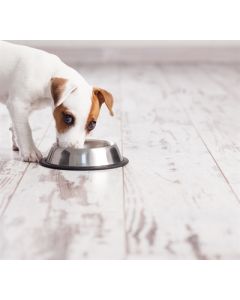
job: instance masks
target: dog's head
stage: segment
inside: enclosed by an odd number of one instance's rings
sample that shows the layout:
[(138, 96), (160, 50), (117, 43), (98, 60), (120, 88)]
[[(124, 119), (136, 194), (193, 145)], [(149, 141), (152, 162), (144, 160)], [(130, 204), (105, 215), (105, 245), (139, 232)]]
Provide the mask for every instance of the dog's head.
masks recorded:
[(51, 93), (53, 100), (53, 115), (56, 123), (57, 141), (60, 147), (71, 147), (82, 148), (87, 134), (95, 128), (102, 104), (105, 103), (111, 115), (113, 115), (112, 106), (113, 108), (113, 98), (111, 94), (105, 90), (100, 88), (92, 87), (86, 83), (81, 84), (79, 86), (64, 78), (55, 78), (57, 77), (51, 79)]

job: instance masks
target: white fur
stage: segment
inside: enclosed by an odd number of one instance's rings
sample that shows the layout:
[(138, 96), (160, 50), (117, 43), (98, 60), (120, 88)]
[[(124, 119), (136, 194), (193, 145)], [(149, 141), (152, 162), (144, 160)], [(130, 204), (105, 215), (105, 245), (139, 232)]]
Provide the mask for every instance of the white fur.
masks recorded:
[(6, 105), (9, 111), (21, 156), (24, 161), (37, 161), (41, 158), (41, 154), (34, 144), (28, 120), (30, 113), (34, 110), (50, 105), (55, 108), (50, 89), (51, 83), (51, 78), (58, 77), (68, 79), (67, 88), (74, 89), (74, 92), (64, 96), (61, 100), (68, 109), (73, 112), (76, 117), (76, 121), (73, 127), (63, 134), (56, 133), (60, 146), (67, 146), (82, 147), (85, 139), (85, 125), (91, 105), (92, 88), (79, 73), (65, 64), (56, 56), (40, 50), (24, 46), (16, 45), (6, 42), (0, 41), (0, 102)]

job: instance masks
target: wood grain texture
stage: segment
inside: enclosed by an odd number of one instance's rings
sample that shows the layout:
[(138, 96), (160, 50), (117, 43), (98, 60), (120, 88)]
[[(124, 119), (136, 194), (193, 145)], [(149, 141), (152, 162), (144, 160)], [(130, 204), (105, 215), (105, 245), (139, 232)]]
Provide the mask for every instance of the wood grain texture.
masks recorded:
[[(240, 124), (239, 120), (240, 102), (240, 94), (237, 87), (239, 78), (238, 74), (232, 70), (231, 66), (222, 65), (218, 66), (200, 66), (186, 66), (182, 69), (185, 75), (178, 79), (178, 86), (181, 86), (180, 94), (185, 93), (185, 96), (180, 96), (187, 111), (205, 143), (209, 151), (216, 161), (224, 176), (240, 202), (240, 183), (239, 179), (240, 173), (239, 169), (240, 165), (239, 151), (240, 147)], [(168, 71), (172, 74), (174, 71), (171, 69)], [(175, 73), (176, 77), (180, 73)]]
[(185, 73), (181, 67), (176, 67), (168, 72), (166, 68), (150, 66), (143, 69), (141, 66), (122, 68), (123, 80), (122, 88), (123, 106), (123, 140), (124, 152), (128, 153), (131, 163), (124, 173), (125, 206), (126, 222), (126, 249), (129, 258), (155, 258), (172, 259), (181, 258), (188, 259), (192, 258), (203, 259), (239, 258), (239, 218), (240, 208), (239, 203), (231, 188), (226, 181), (221, 171), (209, 152), (182, 104), (184, 97), (188, 97), (190, 106), (191, 102), (186, 92), (180, 99), (178, 85)]
[[(124, 231), (122, 226), (123, 222), (123, 203), (122, 169), (118, 169), (90, 172), (63, 171), (47, 169), (31, 163), (16, 190), (7, 209), (1, 219), (0, 240), (0, 257), (7, 259), (41, 259), (118, 258), (124, 258)], [(107, 111), (104, 107), (100, 118), (106, 120), (99, 123), (93, 137), (107, 137), (116, 140), (121, 148), (121, 132), (118, 118), (110, 119)], [(95, 69), (87, 70), (90, 79), (100, 86), (105, 85), (104, 77), (110, 70), (102, 67), (101, 70)], [(118, 69), (114, 68), (111, 72), (111, 78), (108, 77), (108, 87), (114, 94), (117, 89), (118, 75)], [(49, 149), (54, 140), (54, 130), (53, 123), (45, 135), (43, 141), (45, 152)], [(96, 78), (104, 78), (97, 82)], [(119, 107), (116, 105), (116, 115)]]
[[(0, 158), (0, 192), (1, 190), (0, 199), (0, 215), (4, 213), (19, 183), (29, 167), (29, 163), (25, 163), (21, 161), (19, 156), (19, 152), (12, 151), (11, 133), (8, 129), (11, 123), (10, 118), (7, 111), (5, 107), (1, 105), (0, 112), (0, 125), (1, 129), (0, 142), (1, 147), (0, 150), (1, 155)], [(50, 111), (46, 109), (33, 114), (30, 119), (30, 123), (32, 127), (32, 131), (34, 140), (37, 146), (41, 147), (41, 143), (42, 139), (46, 132), (49, 126), (50, 122), (45, 120), (49, 120)], [(43, 122), (39, 122), (39, 120), (44, 120)]]

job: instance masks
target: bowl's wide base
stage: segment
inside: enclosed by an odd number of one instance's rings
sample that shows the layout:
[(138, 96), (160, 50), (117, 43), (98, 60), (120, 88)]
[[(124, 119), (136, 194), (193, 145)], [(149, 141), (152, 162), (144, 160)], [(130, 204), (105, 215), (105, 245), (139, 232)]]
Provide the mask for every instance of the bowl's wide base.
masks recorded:
[(127, 158), (123, 157), (123, 160), (117, 163), (113, 164), (98, 166), (68, 166), (52, 164), (46, 161), (46, 158), (41, 159), (39, 163), (41, 165), (45, 167), (53, 169), (66, 170), (73, 170), (78, 171), (76, 170), (84, 171), (97, 170), (101, 170), (117, 168), (125, 166), (129, 161)]

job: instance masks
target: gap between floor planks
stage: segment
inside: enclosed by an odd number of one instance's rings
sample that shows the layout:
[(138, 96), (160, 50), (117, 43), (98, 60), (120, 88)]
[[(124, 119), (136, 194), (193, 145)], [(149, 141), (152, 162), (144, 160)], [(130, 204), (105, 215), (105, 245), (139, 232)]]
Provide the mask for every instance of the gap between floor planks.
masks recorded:
[[(0, 126), (3, 128), (1, 138), (1, 145), (5, 146), (0, 148), (2, 153), (3, 151), (3, 156), (1, 153), (1, 159), (0, 186), (1, 190), (0, 215), (4, 213), (15, 192), (23, 177), (26, 173), (29, 167), (29, 163), (25, 163), (21, 161), (19, 156), (19, 152), (12, 152), (11, 133), (8, 129), (10, 125), (10, 118), (6, 109), (1, 105), (1, 121)], [(32, 123), (33, 135), (34, 139), (39, 147), (47, 131), (51, 121), (43, 122), (39, 123), (39, 119), (48, 120), (47, 116), (49, 112), (48, 110), (43, 110), (33, 114), (30, 120), (31, 125)]]
[[(239, 73), (235, 72), (232, 66), (211, 65), (206, 66), (202, 65), (182, 68), (186, 76), (180, 81), (183, 89), (190, 83), (196, 89), (192, 93), (193, 103), (199, 101), (198, 109), (194, 109), (194, 105), (187, 107), (192, 120), (195, 125), (201, 133), (201, 136), (209, 151), (215, 160), (224, 177), (238, 200), (240, 199), (240, 183), (239, 179), (240, 175), (240, 160), (239, 155), (240, 125), (239, 118), (240, 104), (239, 100), (240, 96), (239, 90), (236, 85), (239, 79)], [(207, 87), (205, 92), (201, 85)], [(198, 111), (202, 111), (201, 115)], [(183, 81), (185, 77), (187, 80)], [(199, 98), (199, 92), (201, 95)], [(205, 97), (205, 103), (203, 100)]]
[[(216, 165), (216, 161), (210, 155), (191, 120), (180, 102), (188, 100), (190, 105), (191, 95), (181, 93), (182, 78), (186, 79), (181, 66), (175, 66), (167, 73), (167, 68), (151, 66), (137, 66), (127, 68), (123, 67), (125, 92), (124, 93), (124, 148), (128, 153), (131, 163), (126, 170), (125, 190), (126, 236), (128, 257), (189, 258), (234, 258), (239, 257), (238, 247), (235, 246), (240, 234), (238, 229), (239, 221), (240, 207), (230, 187), (223, 178), (223, 174)], [(166, 165), (168, 159), (172, 159), (171, 166)], [(189, 89), (195, 89), (188, 80)], [(181, 154), (181, 161), (176, 159)], [(189, 216), (185, 215), (188, 210)], [(158, 108), (155, 103), (159, 103)]]

